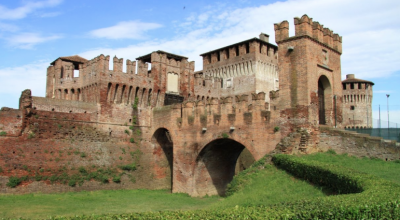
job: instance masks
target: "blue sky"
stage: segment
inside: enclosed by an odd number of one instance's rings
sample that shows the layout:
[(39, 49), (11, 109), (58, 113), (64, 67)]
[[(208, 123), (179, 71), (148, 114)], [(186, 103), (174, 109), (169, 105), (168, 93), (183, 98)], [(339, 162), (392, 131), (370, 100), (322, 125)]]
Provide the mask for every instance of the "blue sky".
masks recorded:
[(163, 50), (186, 56), (196, 62), (196, 70), (202, 70), (202, 64), (200, 54), (214, 49), (257, 36), (261, 31), (270, 35), (270, 42), (274, 43), (273, 24), (287, 19), (290, 24), (290, 35), (294, 34), (293, 17), (300, 17), (306, 14), (343, 37), (342, 78), (347, 74), (356, 74), (356, 77), (374, 82), (374, 118), (378, 118), (377, 108), (381, 104), (382, 120), (387, 120), (387, 101), (386, 94), (390, 94), (389, 102), (390, 120), (400, 124), (400, 32), (400, 1), (386, 0), (375, 1), (347, 0), (299, 0), (277, 1), (224, 0), (216, 1), (201, 0), (193, 1), (186, 0), (154, 1), (120, 0), (116, 1), (90, 0), (81, 1), (75, 0), (14, 0), (16, 1), (0, 1), (0, 106), (17, 108), (19, 95), (23, 89), (30, 88), (34, 96), (44, 96), (46, 69), (52, 61), (61, 56), (78, 55), (91, 59), (101, 54), (132, 60), (139, 56), (144, 55), (156, 50)]

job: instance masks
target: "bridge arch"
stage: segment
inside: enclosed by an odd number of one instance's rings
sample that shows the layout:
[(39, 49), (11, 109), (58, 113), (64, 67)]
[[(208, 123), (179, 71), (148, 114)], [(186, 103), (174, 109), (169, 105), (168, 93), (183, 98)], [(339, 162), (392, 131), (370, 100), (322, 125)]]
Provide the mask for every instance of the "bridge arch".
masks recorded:
[(172, 191), (173, 183), (173, 145), (173, 141), (170, 133), (168, 129), (161, 127), (156, 129), (153, 134), (151, 139), (151, 143), (153, 151), (153, 154), (155, 158), (155, 178), (160, 179), (165, 179), (165, 183)]
[(251, 152), (249, 152), (243, 144), (235, 140), (228, 138), (220, 138), (212, 141), (205, 145), (197, 156), (194, 168), (194, 186), (195, 195), (199, 196), (212, 195), (216, 195), (225, 196), (227, 185), (231, 182), (236, 170), (241, 168), (238, 164), (238, 159), (244, 152), (246, 159), (252, 163), (255, 161), (254, 156)]

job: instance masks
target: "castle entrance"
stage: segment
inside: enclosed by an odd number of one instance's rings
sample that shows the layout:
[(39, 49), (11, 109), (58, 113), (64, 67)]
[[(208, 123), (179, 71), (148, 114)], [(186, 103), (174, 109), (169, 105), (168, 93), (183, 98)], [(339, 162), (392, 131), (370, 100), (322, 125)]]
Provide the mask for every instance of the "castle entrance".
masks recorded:
[(169, 186), (172, 191), (172, 187), (173, 181), (172, 183), (173, 165), (173, 142), (171, 138), (170, 134), (168, 130), (164, 128), (158, 128), (154, 133), (152, 137), (151, 142), (153, 146), (154, 151), (153, 154), (156, 158), (156, 172), (159, 173), (165, 174), (164, 179), (165, 177), (166, 184), (170, 185)]
[(235, 168), (238, 167), (237, 163), (238, 159), (242, 152), (247, 152), (244, 157), (249, 157), (243, 160), (251, 161), (252, 164), (255, 160), (251, 153), (247, 151), (244, 145), (234, 140), (227, 138), (221, 138), (210, 142), (200, 152), (196, 159), (196, 164), (194, 170), (195, 189), (198, 196), (211, 195), (216, 195), (225, 196), (227, 185), (231, 182), (235, 173)]
[(323, 75), (319, 78), (318, 83), (318, 96), (319, 116), (319, 124), (326, 124), (327, 120), (326, 121), (327, 109), (332, 106), (331, 105), (329, 102), (331, 93), (331, 87), (328, 78), (325, 76)]

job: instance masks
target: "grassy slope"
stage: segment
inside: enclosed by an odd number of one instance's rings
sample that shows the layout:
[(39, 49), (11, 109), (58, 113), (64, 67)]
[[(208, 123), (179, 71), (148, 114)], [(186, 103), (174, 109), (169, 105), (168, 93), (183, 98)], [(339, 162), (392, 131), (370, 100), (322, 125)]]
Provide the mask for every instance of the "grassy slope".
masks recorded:
[(253, 168), (254, 170), (245, 175), (240, 175), (234, 178), (239, 178), (242, 183), (240, 184), (242, 188), (229, 197), (225, 198), (220, 202), (212, 205), (212, 208), (225, 208), (239, 206), (245, 206), (268, 205), (288, 201), (304, 199), (311, 199), (317, 197), (322, 197), (326, 195), (319, 189), (302, 180), (297, 179), (288, 174), (284, 171), (278, 169), (274, 166), (266, 164), (264, 169), (260, 170)]

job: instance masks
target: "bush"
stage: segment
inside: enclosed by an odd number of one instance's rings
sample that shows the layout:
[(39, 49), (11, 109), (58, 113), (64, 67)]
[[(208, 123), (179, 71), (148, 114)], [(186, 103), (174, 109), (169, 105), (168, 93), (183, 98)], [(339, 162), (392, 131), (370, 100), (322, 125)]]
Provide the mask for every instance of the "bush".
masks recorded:
[(229, 135), (225, 133), (222, 133), (222, 138), (229, 138)]
[(112, 181), (116, 183), (120, 183), (121, 181), (121, 177), (119, 176), (114, 176), (112, 180)]
[(68, 185), (72, 187), (75, 187), (76, 185), (76, 180), (75, 179), (71, 179), (70, 181), (69, 179)]
[(87, 175), (88, 174), (87, 170), (83, 167), (82, 166), (78, 168), (79, 173), (84, 174), (82, 175)]
[(130, 138), (130, 143), (135, 143), (135, 142), (134, 138)]
[(130, 134), (129, 130), (126, 129), (124, 132), (129, 135)]
[(123, 165), (119, 166), (120, 169), (128, 171), (132, 171), (136, 170), (136, 165), (135, 163), (131, 163), (133, 164)]
[(80, 153), (80, 157), (85, 158), (86, 157), (86, 153), (82, 152)]
[(8, 134), (4, 131), (1, 131), (0, 134), (0, 136), (6, 136)]
[(276, 126), (274, 128), (274, 132), (278, 132), (280, 129), (280, 127)]
[(9, 179), (9, 181), (6, 185), (9, 187), (14, 188), (19, 185), (22, 181), (20, 178), (12, 176), (10, 176)]
[(336, 155), (337, 154), (335, 150), (331, 149), (330, 149), (326, 152), (327, 154)]

